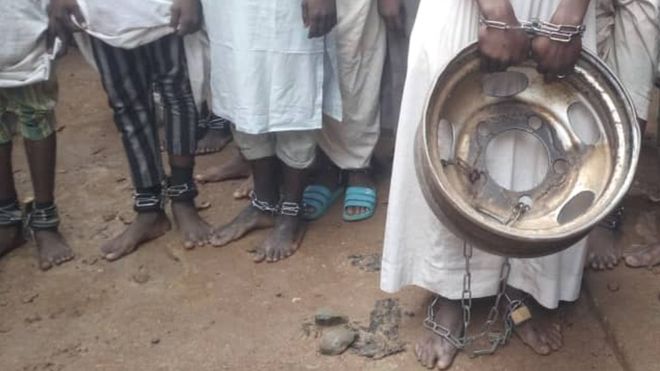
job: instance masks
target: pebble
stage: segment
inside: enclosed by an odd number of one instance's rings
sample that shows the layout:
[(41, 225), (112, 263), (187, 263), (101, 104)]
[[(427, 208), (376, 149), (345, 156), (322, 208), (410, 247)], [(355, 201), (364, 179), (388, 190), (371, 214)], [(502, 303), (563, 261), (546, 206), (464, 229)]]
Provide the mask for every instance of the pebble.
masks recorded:
[(105, 222), (109, 222), (113, 220), (117, 217), (117, 212), (108, 212), (103, 214), (103, 221)]
[(608, 291), (615, 292), (619, 291), (620, 287), (621, 286), (617, 283), (615, 282), (611, 282), (607, 284)]
[(26, 304), (31, 303), (40, 295), (37, 293), (33, 293), (35, 294), (32, 294), (23, 298), (22, 301), (22, 303)]
[(208, 201), (203, 201), (196, 205), (197, 210), (200, 211), (208, 209), (213, 205)]
[(348, 318), (344, 315), (327, 308), (320, 308), (316, 313), (314, 319), (316, 325), (321, 326), (328, 327), (340, 325), (348, 322)]
[(25, 322), (28, 324), (30, 324), (41, 321), (42, 319), (40, 315), (36, 314), (25, 318)]
[(319, 349), (321, 354), (326, 355), (340, 355), (350, 347), (356, 339), (357, 333), (350, 329), (342, 327), (338, 328), (335, 328), (328, 331), (322, 336)]
[(141, 271), (137, 273), (136, 272), (133, 276), (132, 274), (132, 280), (137, 283), (139, 284), (143, 284), (147, 283), (150, 279), (150, 275), (147, 272)]
[(151, 340), (151, 344), (155, 345), (160, 343), (161, 340), (158, 338), (152, 338)]

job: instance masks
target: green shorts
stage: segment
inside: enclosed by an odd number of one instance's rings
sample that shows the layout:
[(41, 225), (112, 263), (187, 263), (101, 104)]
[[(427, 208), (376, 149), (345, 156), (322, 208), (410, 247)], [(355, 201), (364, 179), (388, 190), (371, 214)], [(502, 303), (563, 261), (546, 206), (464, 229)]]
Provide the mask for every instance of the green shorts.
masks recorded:
[(57, 100), (58, 92), (57, 81), (53, 80), (16, 88), (0, 88), (0, 144), (11, 143), (12, 135), (15, 131), (20, 131), (24, 138), (35, 141), (42, 140), (50, 136), (55, 131), (55, 115), (54, 111)]

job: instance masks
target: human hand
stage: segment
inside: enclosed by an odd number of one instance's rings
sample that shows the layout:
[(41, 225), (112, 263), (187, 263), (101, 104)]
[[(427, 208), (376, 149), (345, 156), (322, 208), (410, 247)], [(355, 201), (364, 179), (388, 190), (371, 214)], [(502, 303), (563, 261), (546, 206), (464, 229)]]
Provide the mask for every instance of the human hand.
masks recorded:
[(171, 8), (171, 15), (170, 26), (175, 29), (178, 35), (182, 36), (196, 32), (201, 28), (202, 18), (199, 0), (175, 0)]
[(503, 30), (481, 25), (479, 32), (479, 40), (478, 44), (479, 50), (482, 60), (482, 66), (486, 71), (490, 72), (506, 70), (509, 66), (519, 64), (528, 59), (530, 47), (530, 40), (526, 33), (521, 29), (515, 29), (520, 25), (510, 4), (507, 2), (508, 7), (502, 8), (500, 12), (483, 15), (487, 20), (503, 22), (512, 28)]
[[(571, 73), (580, 56), (582, 49), (582, 40), (580, 36), (573, 36), (570, 42), (563, 42), (552, 40), (550, 38), (542, 36), (535, 37), (532, 42), (532, 54), (537, 63), (537, 69), (539, 73), (544, 74), (546, 81), (550, 81), (567, 75)], [(582, 17), (576, 16), (581, 8), (574, 10), (564, 7), (559, 7), (550, 22), (559, 25), (579, 25), (582, 21)]]
[(325, 35), (330, 32), (337, 22), (336, 0), (302, 0), (303, 23), (309, 30), (308, 38), (320, 37)]
[(405, 34), (405, 8), (401, 0), (378, 0), (378, 8), (379, 12), (383, 18), (386, 26), (389, 30), (398, 34)]
[(62, 43), (62, 47), (57, 56), (65, 55), (70, 41), (72, 32), (80, 30), (80, 27), (86, 27), (85, 19), (78, 5), (77, 0), (52, 0), (48, 7), (48, 14), (49, 22), (47, 34), (47, 48), (49, 53), (53, 53), (56, 39), (60, 39)]

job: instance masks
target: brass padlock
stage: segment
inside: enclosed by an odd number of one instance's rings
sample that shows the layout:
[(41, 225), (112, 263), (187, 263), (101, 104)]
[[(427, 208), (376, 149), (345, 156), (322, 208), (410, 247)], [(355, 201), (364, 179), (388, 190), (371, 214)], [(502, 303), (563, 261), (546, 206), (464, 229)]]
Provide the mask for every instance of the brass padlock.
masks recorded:
[(517, 309), (512, 310), (510, 316), (512, 321), (515, 326), (519, 325), (525, 322), (530, 319), (532, 317), (531, 313), (529, 309), (526, 305), (522, 304), (521, 305), (516, 308)]

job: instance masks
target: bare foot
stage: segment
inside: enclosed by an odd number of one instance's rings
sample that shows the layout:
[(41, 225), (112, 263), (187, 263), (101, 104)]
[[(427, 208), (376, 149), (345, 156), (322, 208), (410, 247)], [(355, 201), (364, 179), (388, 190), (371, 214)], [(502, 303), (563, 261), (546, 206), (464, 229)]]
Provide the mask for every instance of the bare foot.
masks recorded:
[(53, 267), (73, 259), (75, 255), (69, 246), (59, 232), (55, 230), (42, 230), (40, 231), (35, 231), (34, 235), (37, 247), (38, 257), (40, 269), (47, 270)]
[(184, 246), (186, 249), (190, 249), (203, 246), (208, 243), (211, 235), (211, 227), (200, 217), (196, 208), (193, 202), (172, 202), (172, 212), (176, 223), (184, 238)]
[[(362, 171), (349, 171), (348, 183), (347, 185), (348, 187), (353, 186), (364, 187), (376, 190), (376, 186), (370, 174)], [(368, 213), (369, 209), (365, 207), (355, 207), (351, 206), (346, 208), (346, 215), (353, 216)]]
[[(535, 310), (529, 307), (532, 312), (532, 318), (518, 325), (514, 329), (514, 333), (519, 337), (522, 342), (528, 346), (535, 352), (540, 355), (548, 355), (553, 352), (559, 350), (562, 346), (562, 334), (560, 325), (552, 319), (552, 315), (553, 311)], [(521, 300), (526, 297), (526, 293), (507, 285), (507, 295), (513, 300)]]
[[(415, 352), (418, 360), (422, 366), (431, 369), (436, 367), (441, 370), (449, 368), (458, 352), (457, 348), (444, 338), (428, 330), (428, 333), (415, 345)], [(461, 306), (459, 302), (440, 297), (435, 304), (435, 316), (434, 321), (450, 330), (453, 335), (458, 337), (462, 335), (463, 326)]]
[(221, 130), (209, 128), (206, 132), (204, 136), (198, 141), (196, 155), (202, 155), (214, 153), (222, 151), (226, 145), (230, 143), (233, 138), (229, 130)]
[(652, 267), (660, 264), (660, 243), (656, 243), (647, 246), (637, 251), (631, 252), (626, 252), (624, 255), (625, 264), (630, 267), (634, 268), (647, 267)]
[(195, 175), (195, 178), (198, 182), (204, 184), (204, 183), (219, 182), (234, 179), (239, 179), (248, 177), (251, 173), (250, 165), (239, 153), (235, 153), (228, 161), (220, 166), (211, 167), (202, 174)]
[(0, 257), (8, 253), (14, 249), (22, 245), (25, 241), (23, 237), (22, 228), (19, 226), (0, 227)]
[(275, 226), (269, 236), (256, 251), (254, 261), (261, 262), (266, 261), (270, 263), (279, 261), (289, 257), (295, 253), (299, 247), (304, 236), (305, 228), (299, 217), (279, 215), (275, 221)]
[(615, 242), (615, 233), (608, 229), (601, 227), (597, 227), (589, 234), (587, 242), (588, 247), (587, 266), (595, 270), (613, 269), (618, 263), (621, 256), (620, 252), (616, 249)]
[(143, 213), (138, 213), (134, 222), (123, 232), (118, 236), (104, 244), (101, 249), (104, 258), (110, 261), (116, 260), (135, 251), (139, 245), (159, 237), (163, 235), (171, 229), (171, 225), (167, 217), (164, 212), (147, 212)]
[(252, 231), (260, 229), (269, 228), (273, 226), (273, 216), (267, 213), (261, 211), (249, 205), (233, 220), (228, 224), (220, 228), (214, 232), (211, 238), (211, 244), (217, 247), (221, 247), (241, 238)]
[(233, 195), (234, 199), (245, 199), (249, 198), (254, 188), (254, 182), (253, 177), (251, 174), (248, 179), (247, 179), (234, 191)]

